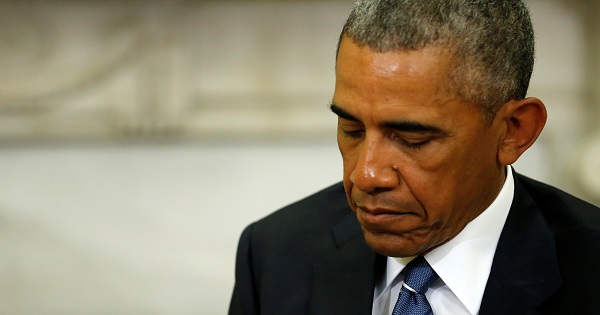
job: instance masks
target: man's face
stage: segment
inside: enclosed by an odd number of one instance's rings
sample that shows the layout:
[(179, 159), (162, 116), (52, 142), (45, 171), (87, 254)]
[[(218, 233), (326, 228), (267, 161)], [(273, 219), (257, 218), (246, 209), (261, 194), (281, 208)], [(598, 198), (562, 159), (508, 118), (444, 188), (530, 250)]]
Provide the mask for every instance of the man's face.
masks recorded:
[(431, 48), (408, 52), (375, 53), (367, 47), (359, 47), (345, 37), (340, 46), (336, 69), (336, 85), (331, 109), (338, 115), (338, 143), (344, 162), (344, 185), (349, 203), (362, 226), (366, 242), (377, 252), (390, 256), (410, 256), (424, 253), (444, 243), (456, 235), (494, 200), (504, 181), (504, 168), (497, 159), (503, 125), (495, 122), (489, 125), (478, 107), (458, 99), (450, 89), (448, 75), (450, 58), (439, 49)]

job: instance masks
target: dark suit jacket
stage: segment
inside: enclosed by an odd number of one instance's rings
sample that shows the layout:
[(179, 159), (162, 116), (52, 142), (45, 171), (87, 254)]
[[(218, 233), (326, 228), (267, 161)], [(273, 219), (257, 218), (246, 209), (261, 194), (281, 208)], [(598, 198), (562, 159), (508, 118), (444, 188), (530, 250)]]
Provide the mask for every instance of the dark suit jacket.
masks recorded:
[[(271, 314), (275, 315), (316, 314), (330, 315), (345, 314), (371, 314), (374, 285), (385, 265), (386, 258), (375, 253), (365, 244), (359, 223), (349, 207), (341, 184), (336, 184), (303, 200), (284, 208), (246, 228), (241, 237), (237, 253), (235, 285), (229, 315)], [(491, 271), (484, 294), (479, 314), (600, 314), (600, 209), (552, 187), (515, 174), (515, 196), (495, 254)]]

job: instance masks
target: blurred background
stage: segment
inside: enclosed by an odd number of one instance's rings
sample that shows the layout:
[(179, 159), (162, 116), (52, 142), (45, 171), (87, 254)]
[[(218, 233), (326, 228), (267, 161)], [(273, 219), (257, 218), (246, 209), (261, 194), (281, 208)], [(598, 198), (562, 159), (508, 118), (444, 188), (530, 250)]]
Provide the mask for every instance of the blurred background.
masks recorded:
[[(0, 302), (0, 314), (225, 314), (233, 285), (234, 259), (238, 237), (245, 226), (271, 212), (341, 179), (341, 161), (335, 142), (336, 117), (327, 110), (334, 83), (334, 53), (337, 37), (353, 1), (190, 1), (22, 0), (0, 2)], [(518, 171), (554, 185), (595, 204), (600, 204), (600, 18), (600, 0), (529, 0), (537, 36), (537, 63), (529, 94), (543, 99), (549, 110), (549, 122), (539, 141), (515, 166)]]

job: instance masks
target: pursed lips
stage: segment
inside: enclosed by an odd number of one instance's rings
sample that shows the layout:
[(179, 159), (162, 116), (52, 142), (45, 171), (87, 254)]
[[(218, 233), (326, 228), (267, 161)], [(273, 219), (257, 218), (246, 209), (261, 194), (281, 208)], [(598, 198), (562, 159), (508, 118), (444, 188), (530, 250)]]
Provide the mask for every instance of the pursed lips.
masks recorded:
[(391, 209), (379, 207), (370, 207), (362, 205), (356, 205), (356, 208), (361, 219), (366, 223), (376, 225), (383, 224), (400, 219), (407, 216), (415, 215), (415, 213), (408, 211), (403, 210)]

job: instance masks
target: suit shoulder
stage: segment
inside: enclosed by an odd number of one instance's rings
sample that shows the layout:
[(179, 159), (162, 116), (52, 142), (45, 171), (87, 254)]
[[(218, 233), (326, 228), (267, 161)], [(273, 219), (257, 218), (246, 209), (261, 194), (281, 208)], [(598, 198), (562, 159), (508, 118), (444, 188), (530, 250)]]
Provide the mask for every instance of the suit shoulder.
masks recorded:
[(558, 232), (564, 232), (578, 230), (587, 230), (595, 234), (600, 233), (600, 208), (574, 196), (557, 188), (521, 175), (517, 175), (517, 179), (539, 207), (548, 223)]
[(257, 236), (273, 237), (275, 235), (280, 238), (291, 237), (295, 235), (302, 235), (305, 237), (310, 233), (318, 233), (329, 232), (332, 226), (339, 222), (344, 217), (352, 211), (348, 205), (342, 183), (337, 183), (303, 199), (293, 203), (280, 209), (258, 221), (254, 225), (254, 235)]

